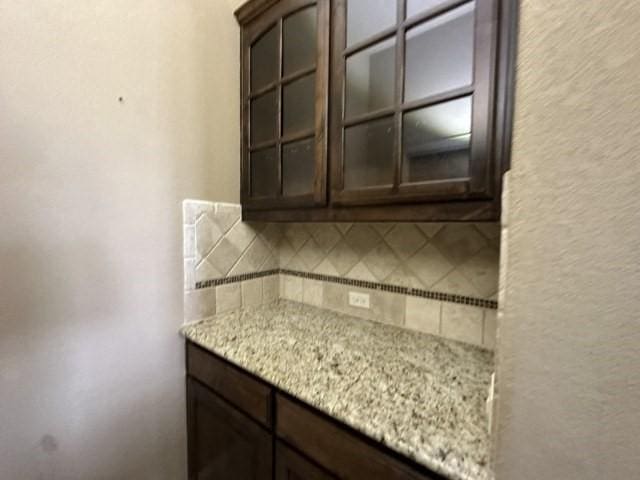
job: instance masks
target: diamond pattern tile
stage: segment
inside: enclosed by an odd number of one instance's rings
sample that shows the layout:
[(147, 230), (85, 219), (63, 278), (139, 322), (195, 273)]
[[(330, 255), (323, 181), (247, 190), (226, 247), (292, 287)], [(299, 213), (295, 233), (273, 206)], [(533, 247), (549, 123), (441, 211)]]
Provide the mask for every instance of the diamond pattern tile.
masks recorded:
[(498, 289), (499, 263), (499, 253), (494, 247), (488, 247), (483, 249), (460, 266), (460, 270), (463, 276), (471, 282), (481, 297), (487, 298), (495, 294)]
[(347, 273), (346, 277), (351, 279), (367, 281), (376, 282), (378, 281), (374, 275), (373, 275), (362, 261), (360, 261)]
[(336, 226), (340, 232), (344, 235), (347, 233), (353, 224), (351, 223), (336, 223)]
[(425, 289), (425, 287), (419, 279), (409, 270), (405, 264), (401, 264), (382, 281), (387, 284), (406, 287), (418, 289)]
[(308, 230), (319, 247), (325, 254), (330, 252), (334, 247), (342, 238), (341, 231), (338, 227), (331, 224), (322, 224), (316, 223), (308, 225)]
[[(442, 292), (486, 298), (495, 297), (498, 283), (498, 260), (499, 226), (495, 223), (373, 223), (245, 224), (240, 221), (240, 209), (237, 205), (196, 202), (190, 206), (186, 201), (183, 207), (189, 235), (185, 235), (185, 247), (192, 249), (195, 242), (196, 257), (190, 272), (185, 271), (185, 277), (206, 280), (242, 273), (281, 268), (424, 289), (433, 289)], [(184, 253), (193, 253), (188, 248)]]
[(356, 224), (351, 227), (345, 235), (345, 240), (350, 247), (361, 257), (365, 256), (367, 254), (382, 241), (382, 238), (376, 230), (369, 225), (365, 224)]
[(241, 209), (239, 205), (233, 204), (217, 203), (215, 206), (215, 212), (214, 219), (223, 233), (227, 233), (232, 226), (241, 220)]
[(419, 251), (412, 257), (408, 260), (408, 267), (416, 277), (420, 279), (424, 286), (429, 289), (436, 283), (447, 275), (454, 267), (452, 263), (447, 260), (433, 245), (428, 244)]
[(445, 293), (455, 292), (457, 294), (475, 297), (479, 297), (479, 294), (477, 290), (473, 285), (458, 269), (453, 270), (442, 279), (432, 286), (433, 290)]
[(338, 276), (339, 274), (338, 272), (329, 260), (326, 258), (315, 268), (314, 273), (333, 276)]
[(340, 240), (329, 254), (328, 259), (340, 275), (345, 275), (359, 260), (358, 256), (344, 240)]
[(384, 280), (387, 276), (397, 268), (400, 263), (400, 261), (387, 244), (383, 242), (381, 243), (372, 250), (364, 257), (363, 262), (376, 278), (380, 282)]
[(384, 237), (385, 240), (399, 258), (404, 260), (410, 257), (427, 242), (424, 235), (414, 224), (404, 223), (398, 223)]
[(432, 242), (448, 260), (456, 266), (461, 264), (466, 261), (488, 244), (487, 239), (471, 224), (466, 224), (462, 223), (456, 224), (452, 223), (446, 225), (442, 230), (435, 235)]
[(256, 237), (257, 233), (255, 228), (251, 225), (243, 222), (237, 222), (228, 232), (226, 237), (231, 243), (235, 247), (241, 252), (247, 249), (247, 248)]
[(204, 257), (212, 250), (214, 246), (222, 236), (222, 233), (217, 225), (206, 212), (198, 218), (195, 228), (196, 258), (200, 259)]
[(296, 252), (303, 246), (308, 239), (310, 235), (304, 225), (300, 224), (289, 224), (285, 226), (284, 233), (285, 238), (287, 239), (294, 250)]
[(214, 278), (219, 278), (223, 275), (212, 265), (206, 260), (204, 260), (195, 267), (195, 282), (202, 281)]
[(206, 258), (209, 263), (224, 276), (229, 272), (233, 265), (237, 262), (240, 257), (241, 253), (227, 238), (223, 238), (214, 248), (210, 254)]
[(296, 254), (295, 250), (294, 250), (289, 241), (285, 238), (283, 238), (280, 243), (279, 254), (279, 263), (281, 267), (285, 267), (289, 262)]
[(301, 259), (305, 266), (305, 271), (313, 271), (318, 264), (323, 260), (324, 256), (324, 252), (322, 251), (314, 238), (310, 238), (303, 246), (298, 253), (298, 257)]
[(373, 227), (382, 236), (383, 236), (391, 230), (395, 225), (394, 223), (375, 223), (370, 225)]
[(416, 226), (425, 234), (427, 238), (432, 238), (446, 225), (443, 223), (430, 222), (432, 223), (417, 223)]

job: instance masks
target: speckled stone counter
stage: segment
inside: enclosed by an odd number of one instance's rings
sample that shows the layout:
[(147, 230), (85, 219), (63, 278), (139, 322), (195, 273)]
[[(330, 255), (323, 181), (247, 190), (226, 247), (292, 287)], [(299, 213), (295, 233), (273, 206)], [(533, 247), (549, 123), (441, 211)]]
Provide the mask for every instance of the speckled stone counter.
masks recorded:
[(182, 332), (186, 338), (262, 378), (273, 385), (435, 471), (455, 480), (482, 480), (494, 478), (489, 469), (489, 446), (485, 401), (493, 365), (493, 353), (471, 346), (282, 300), (274, 304), (218, 315), (202, 322), (183, 326)]

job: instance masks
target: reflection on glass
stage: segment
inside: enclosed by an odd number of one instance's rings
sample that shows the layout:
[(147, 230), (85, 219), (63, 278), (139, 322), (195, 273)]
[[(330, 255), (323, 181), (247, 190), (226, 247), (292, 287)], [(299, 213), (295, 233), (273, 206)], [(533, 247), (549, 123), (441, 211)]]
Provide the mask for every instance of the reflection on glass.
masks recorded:
[(277, 157), (275, 147), (251, 153), (250, 156), (251, 182), (251, 196), (256, 197), (273, 197), (277, 195), (279, 187)]
[(474, 3), (471, 2), (407, 31), (406, 59), (405, 101), (411, 101), (472, 84), (474, 19)]
[(393, 150), (394, 140), (393, 117), (385, 117), (385, 118), (347, 128), (345, 132), (344, 179), (344, 186), (346, 190), (364, 187), (392, 184), (394, 175), (394, 161)]
[(279, 64), (278, 55), (278, 33), (275, 25), (252, 45), (250, 54), (251, 60), (251, 71), (250, 87), (253, 92), (268, 84), (277, 80)]
[(396, 16), (397, 2), (393, 0), (348, 0), (347, 5), (347, 46), (349, 46), (366, 39), (387, 28), (396, 24)]
[(251, 144), (256, 144), (265, 141), (274, 140), (277, 132), (277, 112), (276, 91), (273, 90), (251, 101), (250, 128)]
[(285, 135), (314, 128), (315, 104), (315, 74), (311, 74), (300, 79), (283, 86), (283, 134)]
[(460, 99), (454, 100), (406, 113), (403, 119), (403, 147), (404, 157), (402, 177), (404, 183), (464, 178), (469, 176), (469, 168), (471, 128), (471, 112), (472, 104), (471, 97), (465, 97)]
[(283, 23), (283, 68), (285, 76), (295, 72), (315, 65), (316, 45), (316, 7), (314, 6), (300, 11), (286, 18)]
[(394, 98), (395, 60), (395, 38), (371, 46), (370, 47), (348, 58), (346, 64), (346, 114), (347, 118), (363, 114), (393, 105)]
[(282, 149), (283, 163), (283, 194), (286, 196), (291, 196), (312, 193), (315, 173), (314, 156), (314, 143), (313, 139), (308, 139), (284, 145)]
[(447, 0), (407, 0), (406, 14), (407, 18), (419, 13), (426, 11), (442, 4), (447, 3)]

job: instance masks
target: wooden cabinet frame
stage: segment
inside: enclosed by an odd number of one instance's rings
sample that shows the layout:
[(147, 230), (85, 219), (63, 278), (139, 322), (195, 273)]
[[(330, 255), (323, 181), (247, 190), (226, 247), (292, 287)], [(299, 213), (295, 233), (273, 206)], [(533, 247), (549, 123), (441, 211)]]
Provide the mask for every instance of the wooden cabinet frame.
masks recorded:
[[(395, 25), (351, 46), (346, 46), (346, 0), (333, 0), (331, 92), (331, 174), (332, 178), (331, 205), (361, 205), (444, 200), (491, 199), (495, 190), (491, 177), (495, 162), (492, 152), (494, 129), (494, 95), (497, 66), (496, 57), (498, 29), (498, 0), (475, 0), (474, 15), (473, 81), (471, 85), (440, 93), (411, 102), (404, 102), (406, 32), (412, 28), (466, 4), (473, 3), (473, 0), (450, 0), (418, 14), (405, 19), (406, 0), (396, 0), (397, 9)], [(422, 108), (472, 95), (472, 127), (469, 178), (407, 184), (400, 183), (403, 164), (402, 143), (404, 114)], [(374, 186), (350, 190), (344, 190), (344, 128), (388, 117), (393, 117), (394, 133), (394, 146), (393, 151), (394, 174), (393, 183), (385, 186)], [(382, 41), (395, 38), (394, 106), (347, 119), (344, 114), (346, 99), (346, 58)]]
[[(328, 87), (329, 77), (329, 4), (327, 0), (284, 0), (277, 2), (262, 2), (264, 8), (255, 10), (241, 30), (241, 82), (242, 86), (241, 101), (241, 150), (242, 154), (241, 167), (241, 203), (247, 208), (259, 210), (279, 208), (299, 208), (325, 205), (327, 201), (326, 177), (327, 171)], [(287, 17), (311, 6), (317, 6), (317, 32), (316, 63), (314, 67), (302, 69), (283, 77), (283, 23)], [(315, 116), (313, 129), (286, 136), (282, 135), (282, 94), (284, 86), (315, 71)], [(309, 138), (314, 137), (314, 178), (313, 193), (283, 197), (282, 145)], [(251, 46), (266, 32), (273, 26), (277, 28), (279, 40), (278, 59), (280, 69), (277, 80), (255, 91), (251, 92)], [(276, 197), (252, 197), (251, 192), (251, 181), (250, 152), (276, 147), (278, 170), (279, 191)], [(251, 100), (275, 89), (277, 99), (277, 137), (273, 140), (251, 146), (250, 119), (250, 110)], [(242, 8), (237, 13), (238, 19), (242, 18)], [(261, 12), (259, 16), (254, 13)]]
[[(243, 456), (251, 467), (251, 478), (255, 480), (282, 480), (293, 477), (308, 480), (332, 480), (338, 478), (376, 478), (394, 480), (445, 480), (441, 476), (373, 439), (281, 391), (276, 387), (211, 352), (188, 341), (186, 345), (187, 373), (186, 377), (189, 479), (196, 480), (207, 478), (237, 478), (236, 465)], [(217, 431), (239, 439), (224, 445), (208, 442), (206, 436)], [(261, 397), (266, 393), (269, 399), (267, 412), (263, 412)], [(207, 418), (218, 418), (217, 426), (206, 422)], [(213, 445), (218, 451), (209, 451)]]
[[(402, 38), (406, 30), (444, 12), (466, 4), (471, 0), (451, 0), (405, 20), (406, 0), (397, 0), (397, 24), (355, 45), (345, 48), (346, 0), (250, 0), (236, 11), (242, 34), (242, 140), (241, 193), (244, 219), (248, 221), (302, 222), (345, 221), (494, 221), (500, 218), (502, 175), (509, 167), (511, 139), (518, 9), (518, 0), (476, 0), (474, 44), (474, 85), (410, 103), (403, 103), (405, 43), (396, 41), (396, 65), (395, 104), (392, 108), (367, 114), (357, 119), (349, 119), (347, 124), (393, 115), (396, 134), (394, 149), (394, 182), (384, 187), (371, 187), (344, 191), (343, 128), (345, 53), (353, 53), (386, 38)], [(278, 21), (281, 29), (283, 17), (312, 4), (318, 4), (318, 46), (317, 73), (325, 72), (316, 87), (316, 137), (314, 194), (304, 196), (254, 199), (249, 196), (249, 89), (250, 67), (249, 48), (254, 40)], [(401, 183), (402, 161), (401, 148), (403, 112), (473, 93), (471, 161), (469, 179), (405, 184)], [(291, 139), (280, 139), (278, 146)], [(281, 162), (279, 176), (282, 187)]]

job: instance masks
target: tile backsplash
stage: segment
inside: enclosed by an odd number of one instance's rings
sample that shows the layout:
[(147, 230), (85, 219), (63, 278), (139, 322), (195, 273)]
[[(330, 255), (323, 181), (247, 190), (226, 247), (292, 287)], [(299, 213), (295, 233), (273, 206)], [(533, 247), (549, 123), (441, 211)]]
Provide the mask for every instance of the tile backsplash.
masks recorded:
[[(255, 305), (284, 298), (387, 323), (493, 348), (495, 337), (495, 313), (498, 279), (500, 229), (498, 224), (446, 223), (382, 223), (378, 224), (324, 223), (296, 224), (246, 223), (241, 221), (240, 205), (186, 200), (183, 205), (185, 274), (185, 321), (191, 321), (244, 306)], [(369, 293), (370, 309), (363, 309), (349, 305), (348, 292)]]
[(279, 268), (407, 287), (486, 299), (496, 299), (498, 287), (499, 244), (500, 229), (498, 224), (440, 223), (399, 223), (369, 224), (330, 223), (326, 224), (285, 224), (279, 250)]

